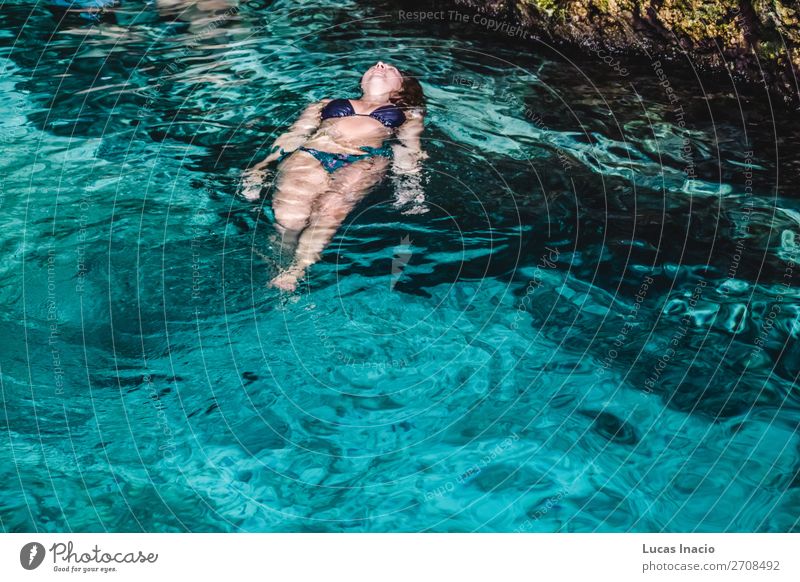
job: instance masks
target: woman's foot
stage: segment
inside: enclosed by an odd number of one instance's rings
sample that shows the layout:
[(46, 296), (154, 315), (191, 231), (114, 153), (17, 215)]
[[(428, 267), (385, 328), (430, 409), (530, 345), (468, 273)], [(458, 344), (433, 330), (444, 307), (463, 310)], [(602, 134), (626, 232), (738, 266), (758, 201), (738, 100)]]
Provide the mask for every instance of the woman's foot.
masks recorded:
[(300, 278), (304, 275), (304, 269), (297, 267), (291, 267), (273, 278), (269, 283), (270, 286), (289, 292), (295, 291)]

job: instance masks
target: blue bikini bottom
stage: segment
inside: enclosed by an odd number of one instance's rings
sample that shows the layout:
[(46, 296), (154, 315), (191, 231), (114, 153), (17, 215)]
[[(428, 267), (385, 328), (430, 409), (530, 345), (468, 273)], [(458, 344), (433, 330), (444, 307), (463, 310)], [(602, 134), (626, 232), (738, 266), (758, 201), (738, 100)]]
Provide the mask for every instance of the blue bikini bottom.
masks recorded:
[(358, 148), (366, 152), (363, 154), (352, 154), (334, 153), (303, 147), (297, 149), (307, 152), (314, 156), (329, 173), (333, 173), (338, 169), (357, 161), (363, 159), (376, 156), (391, 157), (392, 152), (390, 147), (386, 146), (379, 148), (375, 148), (368, 146), (363, 146)]

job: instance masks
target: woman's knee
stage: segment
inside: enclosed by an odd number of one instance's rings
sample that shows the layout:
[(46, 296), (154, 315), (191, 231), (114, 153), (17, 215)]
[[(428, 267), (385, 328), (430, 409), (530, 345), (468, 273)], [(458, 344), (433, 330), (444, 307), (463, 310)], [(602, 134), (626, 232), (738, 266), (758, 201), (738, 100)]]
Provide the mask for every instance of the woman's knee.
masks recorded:
[(285, 229), (293, 231), (299, 231), (307, 226), (308, 218), (308, 214), (301, 212), (297, 208), (290, 206), (278, 206), (273, 209), (276, 222)]

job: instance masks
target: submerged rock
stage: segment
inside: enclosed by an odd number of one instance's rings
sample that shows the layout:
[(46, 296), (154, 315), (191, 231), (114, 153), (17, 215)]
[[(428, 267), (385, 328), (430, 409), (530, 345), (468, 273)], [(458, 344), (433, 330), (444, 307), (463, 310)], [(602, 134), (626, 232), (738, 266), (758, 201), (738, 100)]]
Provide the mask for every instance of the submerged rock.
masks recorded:
[(459, 0), (442, 0), (439, 5), (456, 9), (469, 9), (520, 24), (533, 35), (545, 40), (578, 46), (596, 55), (601, 51), (633, 53), (655, 59), (687, 59), (698, 68), (731, 72), (735, 79), (761, 83), (797, 106), (800, 95), (797, 74), (800, 69), (800, 3), (796, 0)]

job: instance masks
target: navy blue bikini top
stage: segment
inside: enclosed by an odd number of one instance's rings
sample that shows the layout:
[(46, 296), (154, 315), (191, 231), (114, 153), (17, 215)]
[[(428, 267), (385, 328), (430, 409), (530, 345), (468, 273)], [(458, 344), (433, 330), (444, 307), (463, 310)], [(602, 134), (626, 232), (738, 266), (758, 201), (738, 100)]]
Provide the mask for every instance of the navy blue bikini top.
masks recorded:
[(400, 126), (406, 121), (406, 117), (400, 108), (392, 104), (385, 105), (380, 107), (368, 114), (360, 114), (356, 113), (351, 102), (347, 99), (335, 99), (328, 102), (322, 110), (321, 115), (322, 120), (337, 117), (345, 117), (354, 115), (367, 116), (377, 120), (385, 126), (393, 128)]

